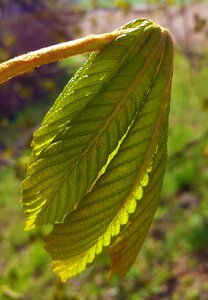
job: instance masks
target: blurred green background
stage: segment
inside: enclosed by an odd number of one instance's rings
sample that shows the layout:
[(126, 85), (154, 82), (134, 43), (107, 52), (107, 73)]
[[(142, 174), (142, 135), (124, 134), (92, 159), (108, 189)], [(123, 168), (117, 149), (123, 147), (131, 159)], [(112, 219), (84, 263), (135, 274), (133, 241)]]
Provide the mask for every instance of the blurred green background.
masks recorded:
[(169, 156), (160, 205), (148, 236), (137, 260), (125, 278), (120, 279), (115, 276), (110, 283), (105, 282), (110, 263), (106, 254), (99, 257), (96, 263), (76, 278), (70, 280), (65, 284), (61, 284), (58, 278), (51, 271), (50, 258), (43, 248), (45, 234), (49, 228), (42, 228), (28, 232), (24, 232), (24, 219), (20, 204), (21, 194), (21, 181), (25, 175), (25, 170), (30, 152), (30, 144), (33, 133), (40, 123), (46, 111), (50, 107), (65, 84), (87, 57), (79, 56), (41, 68), (30, 74), (14, 79), (0, 86), (0, 263), (0, 299), (47, 300), (71, 299), (76, 300), (106, 300), (156, 300), (171, 299), (208, 300), (208, 121), (208, 1), (141, 1), (109, 0), (105, 1), (87, 0), (78, 1), (62, 0), (58, 1), (30, 0), (0, 0), (0, 61), (4, 61), (10, 57), (42, 47), (93, 33), (110, 31), (131, 20), (140, 17), (148, 17), (165, 26), (171, 31), (175, 42), (175, 53), (169, 135)]

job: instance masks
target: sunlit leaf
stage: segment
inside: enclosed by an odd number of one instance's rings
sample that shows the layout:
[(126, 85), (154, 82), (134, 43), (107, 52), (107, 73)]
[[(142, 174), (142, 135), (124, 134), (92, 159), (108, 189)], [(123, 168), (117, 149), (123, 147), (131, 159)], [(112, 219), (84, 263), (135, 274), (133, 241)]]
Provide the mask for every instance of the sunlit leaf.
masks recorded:
[(146, 235), (157, 207), (165, 169), (166, 159), (168, 118), (172, 72), (172, 41), (168, 32), (151, 21), (140, 19), (121, 27), (130, 29), (123, 35), (116, 39), (100, 52), (91, 56), (84, 66), (69, 83), (46, 116), (40, 128), (35, 134), (33, 142), (33, 154), (26, 179), (23, 183), (23, 205), (26, 218), (26, 228), (30, 229), (36, 225), (57, 223), (47, 238), (46, 248), (53, 258), (53, 268), (63, 281), (83, 271), (105, 247), (110, 245), (110, 253), (113, 261), (112, 272), (117, 272), (121, 275), (125, 274), (135, 259)]

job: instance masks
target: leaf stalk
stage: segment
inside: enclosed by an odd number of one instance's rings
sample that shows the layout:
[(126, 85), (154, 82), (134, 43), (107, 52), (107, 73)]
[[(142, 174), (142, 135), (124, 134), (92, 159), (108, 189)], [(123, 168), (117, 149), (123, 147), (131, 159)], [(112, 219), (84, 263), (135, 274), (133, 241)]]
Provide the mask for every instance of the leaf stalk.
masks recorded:
[(0, 64), (0, 84), (6, 82), (12, 78), (32, 71), (37, 67), (47, 64), (55, 62), (67, 58), (71, 56), (82, 54), (89, 52), (98, 51), (102, 49), (112, 41), (119, 36), (126, 32), (126, 30), (118, 30), (110, 33), (98, 34), (97, 35), (93, 34), (88, 36), (71, 41), (58, 44), (47, 47), (21, 55)]

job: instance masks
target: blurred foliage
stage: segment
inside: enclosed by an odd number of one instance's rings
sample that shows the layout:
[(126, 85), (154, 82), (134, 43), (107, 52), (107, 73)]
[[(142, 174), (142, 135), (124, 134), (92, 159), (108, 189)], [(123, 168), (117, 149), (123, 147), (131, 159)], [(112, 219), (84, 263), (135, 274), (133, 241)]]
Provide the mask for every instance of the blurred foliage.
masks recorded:
[[(0, 177), (0, 241), (0, 299), (43, 300), (94, 300), (98, 299), (105, 300), (167, 300), (171, 299), (176, 300), (208, 300), (208, 294), (208, 152), (208, 125), (207, 120), (208, 108), (208, 87), (207, 83), (208, 73), (208, 49), (200, 48), (196, 51), (188, 44), (186, 48), (178, 47), (175, 52), (175, 59), (169, 137), (169, 157), (160, 206), (156, 215), (153, 225), (140, 254), (133, 267), (124, 279), (113, 277), (111, 283), (105, 283), (110, 261), (105, 257), (97, 261), (96, 272), (93, 267), (63, 286), (51, 271), (50, 261), (49, 257), (41, 246), (45, 234), (51, 228), (24, 232), (24, 219), (19, 201), (20, 197), (20, 181), (24, 176), (25, 168), (30, 152), (29, 147), (31, 134), (38, 125), (49, 105), (48, 101), (35, 102), (17, 114), (14, 108), (15, 117), (9, 118), (4, 114), (0, 121)], [(61, 68), (65, 69), (69, 76), (71, 72), (78, 68), (85, 58), (82, 56), (61, 62)], [(193, 30), (206, 33), (208, 21), (198, 14)], [(77, 3), (82, 7), (85, 2), (89, 9), (96, 5), (101, 5), (100, 1), (84, 1)], [(194, 1), (153, 1), (159, 3), (184, 5)], [(104, 1), (110, 5), (117, 5), (119, 1)], [(0, 2), (1, 6), (12, 2), (5, 0)], [(51, 9), (53, 1), (44, 1)], [(0, 96), (0, 103), (4, 103), (6, 98)], [(66, 79), (61, 78), (61, 86)], [(134, 1), (120, 1), (125, 2), (132, 4)], [(2, 86), (0, 86), (0, 95), (2, 93)], [(54, 100), (56, 93), (52, 92)], [(41, 75), (38, 69), (37, 76)], [(69, 1), (60, 1), (64, 3)]]
[[(80, 0), (79, 3), (81, 6), (87, 9), (104, 8), (108, 8), (117, 7), (122, 8), (124, 9), (129, 8), (133, 5), (142, 5), (140, 4), (146, 5), (144, 4), (151, 5), (163, 5), (167, 6), (174, 5), (174, 6), (179, 5), (179, 6), (183, 5), (187, 5), (192, 3), (196, 3), (196, 0)], [(206, 2), (206, 0), (199, 0), (198, 3), (201, 2)]]

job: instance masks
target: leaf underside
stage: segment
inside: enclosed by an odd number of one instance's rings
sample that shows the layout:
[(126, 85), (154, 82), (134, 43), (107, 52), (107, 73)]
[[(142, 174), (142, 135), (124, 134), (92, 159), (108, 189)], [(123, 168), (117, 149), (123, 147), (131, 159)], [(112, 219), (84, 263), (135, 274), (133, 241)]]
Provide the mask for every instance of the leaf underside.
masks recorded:
[(129, 29), (125, 34), (117, 38), (99, 53), (93, 54), (67, 85), (45, 117), (41, 126), (34, 135), (33, 144), (33, 153), (26, 178), (23, 183), (23, 207), (26, 218), (26, 229), (45, 224), (55, 224), (52, 231), (46, 239), (46, 247), (53, 259), (53, 269), (63, 281), (83, 271), (105, 247), (110, 245), (109, 252), (112, 259), (112, 272), (118, 272), (121, 276), (126, 273), (134, 261), (147, 233), (157, 207), (166, 165), (168, 119), (172, 70), (172, 41), (168, 32), (147, 19), (139, 19), (127, 24), (121, 28)]

